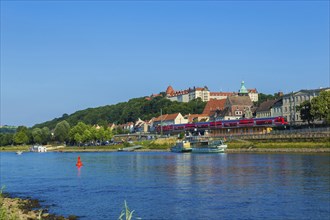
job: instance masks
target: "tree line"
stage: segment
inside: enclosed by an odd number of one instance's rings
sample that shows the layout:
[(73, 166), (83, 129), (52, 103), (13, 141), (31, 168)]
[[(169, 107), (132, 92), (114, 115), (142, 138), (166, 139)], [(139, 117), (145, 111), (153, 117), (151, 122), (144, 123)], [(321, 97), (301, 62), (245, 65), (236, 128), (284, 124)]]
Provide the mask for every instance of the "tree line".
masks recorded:
[[(187, 103), (173, 102), (162, 96), (148, 100), (145, 98), (138, 98), (132, 99), (127, 102), (119, 103), (114, 105), (88, 109), (76, 112), (70, 115), (65, 114), (61, 117), (36, 125), (31, 128), (20, 126), (17, 128), (15, 133), (0, 133), (0, 146), (28, 144), (46, 144), (50, 142), (67, 143), (77, 145), (88, 142), (93, 143), (102, 142), (111, 139), (114, 134), (127, 133), (127, 131), (123, 131), (119, 128), (111, 131), (108, 125), (111, 123), (120, 124), (128, 122), (135, 122), (139, 117), (143, 120), (147, 120), (160, 115), (160, 110), (162, 109), (163, 114), (168, 114), (180, 112), (184, 115), (189, 113), (194, 114), (201, 114), (206, 104), (199, 99), (193, 100)], [(303, 102), (300, 106), (297, 106), (297, 110), (300, 111), (301, 119), (311, 124), (316, 120), (324, 120), (325, 123), (330, 124), (330, 91), (322, 91), (319, 96), (312, 99), (313, 100)], [(94, 127), (97, 123), (100, 127), (98, 128)], [(266, 96), (263, 98), (271, 98)]]
[(30, 129), (24, 126), (18, 126), (16, 133), (12, 133), (0, 134), (0, 146), (15, 145), (38, 144), (48, 144), (51, 142), (55, 142), (59, 144), (67, 144), (76, 145), (80, 146), (81, 144), (86, 143), (95, 144), (110, 140), (113, 136), (116, 131), (111, 131), (109, 127), (98, 127), (80, 122), (76, 125), (72, 127), (70, 125), (66, 120), (60, 122), (56, 125), (54, 130), (52, 131), (47, 127)]
[[(173, 102), (167, 99), (164, 95), (149, 99), (143, 98), (134, 98), (126, 102), (105, 106), (78, 111), (70, 115), (64, 114), (59, 118), (39, 124), (37, 124), (31, 128), (20, 126), (16, 129), (16, 133), (0, 133), (0, 146), (12, 145), (33, 144), (46, 144), (50, 142), (66, 143), (78, 145), (88, 142), (93, 143), (109, 140), (114, 134), (127, 133), (120, 128), (110, 131), (109, 127), (109, 123), (122, 124), (129, 122), (136, 122), (139, 118), (143, 120), (149, 120), (153, 117), (159, 117), (161, 109), (163, 114), (170, 114), (180, 112), (183, 114), (201, 114), (206, 104), (198, 98), (187, 103)], [(93, 125), (100, 125), (98, 129)]]
[(198, 114), (202, 113), (206, 104), (198, 98), (187, 103), (173, 102), (163, 96), (159, 96), (149, 100), (144, 97), (131, 99), (127, 102), (123, 102), (112, 105), (110, 105), (94, 108), (90, 108), (78, 111), (70, 115), (65, 114), (61, 117), (40, 124), (36, 124), (33, 128), (40, 128), (47, 127), (52, 130), (61, 121), (65, 120), (72, 126), (76, 125), (79, 122), (83, 122), (87, 124), (93, 125), (97, 124), (101, 126), (106, 126), (110, 123), (119, 124), (124, 124), (128, 122), (135, 122), (139, 118), (143, 120), (149, 120), (154, 117), (158, 117), (162, 108), (163, 114), (170, 114), (178, 112), (182, 114)]

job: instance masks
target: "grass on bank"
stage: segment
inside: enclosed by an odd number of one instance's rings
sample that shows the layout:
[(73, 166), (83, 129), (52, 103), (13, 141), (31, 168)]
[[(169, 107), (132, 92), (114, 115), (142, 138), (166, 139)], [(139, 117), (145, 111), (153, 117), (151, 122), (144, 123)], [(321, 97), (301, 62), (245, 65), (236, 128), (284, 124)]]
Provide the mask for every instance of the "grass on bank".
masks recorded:
[(249, 147), (256, 148), (265, 148), (269, 149), (282, 148), (308, 148), (312, 149), (319, 148), (330, 148), (330, 142), (281, 142), (263, 142), (257, 141), (259, 142), (253, 141), (255, 142), (249, 141), (245, 141), (247, 142), (229, 142), (227, 143), (228, 147), (228, 149), (251, 148)]
[(175, 138), (162, 138), (164, 139), (148, 140), (139, 142), (139, 144), (143, 146), (144, 149), (148, 149), (155, 150), (159, 149), (160, 150), (165, 150), (169, 149), (174, 145), (175, 145), (177, 139)]
[(19, 146), (2, 146), (0, 147), (0, 151), (29, 151), (30, 146), (26, 145), (21, 145)]
[(19, 219), (18, 217), (13, 210), (11, 210), (5, 205), (4, 200), (4, 196), (3, 191), (5, 187), (3, 185), (2, 188), (0, 190), (0, 219), (7, 220), (15, 220)]
[[(301, 141), (293, 139), (292, 141), (284, 141), (280, 140), (277, 142), (272, 142), (264, 140), (235, 140), (227, 141), (228, 149), (253, 148), (270, 149), (283, 148), (296, 148), (294, 149), (303, 148), (315, 149), (320, 148), (330, 148), (330, 140), (325, 139), (316, 141)], [(124, 143), (124, 144), (101, 146), (67, 146), (55, 151), (116, 151), (120, 148), (122, 148), (136, 145), (140, 145), (143, 147), (142, 150), (168, 150), (175, 145), (177, 139), (175, 136), (170, 138), (162, 138), (154, 140), (146, 140), (135, 142), (132, 144)], [(29, 151), (29, 145), (25, 145), (23, 146), (4, 146), (0, 147), (0, 151), (9, 151), (13, 152), (18, 151)]]
[(133, 216), (134, 210), (132, 211), (130, 211), (126, 202), (126, 199), (124, 202), (124, 209), (122, 210), (120, 215), (118, 219), (121, 220), (131, 220)]

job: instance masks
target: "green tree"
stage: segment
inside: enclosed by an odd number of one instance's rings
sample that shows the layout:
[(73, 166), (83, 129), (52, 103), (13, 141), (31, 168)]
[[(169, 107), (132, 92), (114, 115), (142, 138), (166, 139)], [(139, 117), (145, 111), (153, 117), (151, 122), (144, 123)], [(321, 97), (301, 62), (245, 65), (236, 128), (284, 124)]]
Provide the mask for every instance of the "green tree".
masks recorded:
[(43, 139), (42, 136), (42, 130), (39, 128), (35, 128), (32, 130), (32, 134), (33, 142), (36, 143), (42, 144)]
[(104, 127), (100, 127), (99, 129), (94, 128), (96, 129), (92, 131), (96, 132), (95, 133), (95, 140), (103, 141), (105, 136), (105, 131)]
[[(98, 132), (99, 128), (98, 130), (95, 126), (91, 126), (89, 127), (90, 135), (90, 140), (94, 141), (99, 140), (98, 136)], [(104, 127), (100, 127), (100, 129), (102, 128)]]
[[(87, 137), (87, 132), (85, 135), (85, 131), (88, 130), (89, 130), (89, 126), (82, 122), (80, 122), (72, 128), (69, 134), (70, 140), (80, 145), (80, 143), (81, 143), (87, 140), (86, 135)], [(90, 135), (91, 135), (90, 131), (89, 134)]]
[(4, 134), (0, 133), (0, 146), (5, 146), (13, 144), (13, 140), (14, 134), (10, 133), (6, 133)]
[(64, 120), (64, 121), (59, 122), (56, 126), (54, 130), (54, 132), (55, 140), (60, 142), (64, 142), (68, 140), (70, 130), (70, 126), (68, 122)]
[(297, 110), (300, 111), (300, 115), (302, 120), (305, 122), (307, 121), (309, 125), (314, 121), (314, 117), (311, 113), (311, 102), (309, 101), (304, 101), (304, 102), (300, 104), (301, 105), (297, 107)]
[(48, 127), (44, 127), (41, 129), (42, 135), (42, 142), (43, 144), (47, 144), (51, 139), (51, 133), (49, 128)]
[(330, 124), (330, 91), (322, 91), (319, 96), (312, 99), (311, 102), (311, 113), (314, 117), (315, 118), (322, 119), (328, 124)]
[(92, 136), (89, 128), (88, 128), (84, 130), (83, 135), (83, 142), (88, 142), (92, 140)]
[(25, 144), (29, 143), (29, 137), (27, 131), (23, 130), (21, 130), (15, 134), (13, 140), (14, 138), (14, 143), (17, 144)]
[(75, 133), (74, 137), (73, 138), (75, 142), (76, 143), (77, 143), (80, 148), (81, 143), (83, 142), (83, 138), (82, 135), (78, 134), (80, 133)]
[(113, 134), (112, 130), (108, 127), (107, 127), (104, 132), (104, 140), (111, 140), (113, 136)]

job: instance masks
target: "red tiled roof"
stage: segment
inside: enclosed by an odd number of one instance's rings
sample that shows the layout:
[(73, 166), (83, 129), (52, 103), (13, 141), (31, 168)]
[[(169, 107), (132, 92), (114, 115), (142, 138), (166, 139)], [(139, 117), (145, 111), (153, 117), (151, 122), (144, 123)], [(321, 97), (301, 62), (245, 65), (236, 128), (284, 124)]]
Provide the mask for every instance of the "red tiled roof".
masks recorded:
[(256, 88), (252, 89), (248, 89), (248, 92), (251, 93), (258, 93)]
[(180, 95), (188, 94), (189, 92), (189, 90), (182, 90), (180, 91), (176, 91), (170, 95), (168, 96), (172, 97)]
[(168, 114), (166, 118), (164, 119), (167, 120), (173, 120), (178, 117), (179, 113), (176, 113), (172, 114)]
[(172, 114), (165, 114), (154, 119), (154, 122), (158, 121), (162, 121), (175, 120), (173, 119), (177, 118), (180, 113), (176, 113)]
[(226, 100), (227, 99), (216, 100), (218, 99), (210, 99), (210, 101), (208, 101), (206, 105), (202, 114), (208, 115), (209, 116), (213, 115), (216, 110), (223, 110), (225, 106)]
[(188, 114), (190, 115), (186, 115), (185, 118), (187, 118), (189, 123), (194, 122), (192, 121), (196, 118), (200, 118), (207, 117), (209, 116), (206, 114)]
[(166, 89), (166, 94), (169, 95), (173, 95), (173, 94), (175, 91), (172, 86), (168, 86), (167, 91)]

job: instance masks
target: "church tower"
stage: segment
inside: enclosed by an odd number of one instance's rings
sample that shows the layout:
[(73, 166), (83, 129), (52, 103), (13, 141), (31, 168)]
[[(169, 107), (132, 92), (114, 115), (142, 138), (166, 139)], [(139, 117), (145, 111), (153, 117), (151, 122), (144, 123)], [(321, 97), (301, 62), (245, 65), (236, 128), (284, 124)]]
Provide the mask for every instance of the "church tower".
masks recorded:
[(248, 96), (249, 95), (248, 91), (245, 86), (244, 83), (244, 81), (242, 81), (241, 84), (241, 88), (239, 90), (238, 95), (241, 96)]

